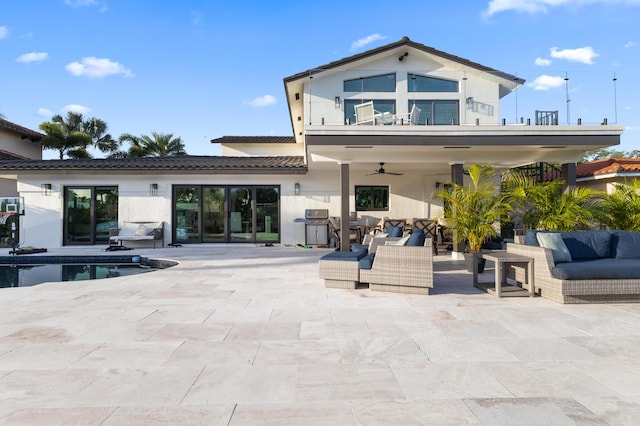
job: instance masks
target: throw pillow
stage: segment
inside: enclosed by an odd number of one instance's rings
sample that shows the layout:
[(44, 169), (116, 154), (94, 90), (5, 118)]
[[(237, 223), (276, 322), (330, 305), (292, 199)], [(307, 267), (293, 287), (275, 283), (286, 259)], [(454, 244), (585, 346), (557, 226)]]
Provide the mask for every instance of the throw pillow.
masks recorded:
[(425, 242), (426, 236), (423, 230), (421, 229), (415, 229), (410, 236), (408, 242), (407, 240), (406, 246), (423, 246)]
[(562, 239), (560, 233), (537, 233), (536, 237), (539, 243), (540, 247), (552, 249), (552, 253), (553, 257), (555, 263), (571, 262), (572, 260), (570, 253), (565, 243)]
[(387, 226), (386, 231), (389, 237), (395, 238), (398, 237), (402, 237), (403, 235), (403, 229), (402, 227), (394, 226)]
[(410, 236), (406, 236), (395, 242), (394, 241), (394, 245), (402, 246), (406, 245), (407, 242), (410, 238)]
[(139, 225), (138, 229), (135, 231), (134, 236), (147, 236), (151, 234), (149, 233), (153, 233), (153, 229), (148, 227), (145, 225)]
[(387, 238), (388, 236), (388, 234), (384, 232), (380, 232), (376, 234), (375, 233), (374, 238)]

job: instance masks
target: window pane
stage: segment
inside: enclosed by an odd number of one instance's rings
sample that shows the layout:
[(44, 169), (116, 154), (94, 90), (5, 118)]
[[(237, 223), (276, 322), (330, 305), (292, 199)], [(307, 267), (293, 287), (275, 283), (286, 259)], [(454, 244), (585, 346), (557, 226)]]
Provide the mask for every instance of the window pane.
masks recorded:
[(203, 201), (202, 205), (203, 209), (203, 241), (225, 242), (225, 230), (224, 226), (225, 218), (224, 210), (225, 192), (224, 187), (203, 187)]
[(388, 186), (355, 186), (355, 197), (356, 211), (373, 210), (388, 210), (389, 196), (389, 190)]
[(175, 212), (176, 218), (175, 237), (175, 241), (182, 242), (199, 242), (201, 237), (199, 228), (200, 226), (199, 216), (200, 208), (200, 187), (175, 187)]
[(266, 242), (277, 242), (279, 238), (279, 192), (277, 187), (258, 187), (256, 190), (256, 240)]
[(457, 81), (453, 81), (431, 77), (422, 76), (409, 73), (408, 76), (408, 92), (452, 92), (457, 93), (459, 90)]
[(343, 88), (345, 92), (395, 92), (396, 88), (396, 77), (395, 73), (376, 76), (366, 77), (344, 81)]
[[(355, 110), (354, 106), (363, 103), (367, 102), (372, 101), (371, 99), (365, 99), (361, 100), (345, 100), (344, 105), (345, 123), (351, 123), (355, 123)], [(382, 113), (387, 112), (396, 115), (396, 105), (395, 100), (373, 100), (374, 106), (375, 111)]]
[(410, 111), (414, 103), (420, 110), (420, 116), (417, 123), (421, 125), (429, 124), (428, 125), (459, 125), (459, 102), (456, 100), (445, 100), (441, 101), (429, 100), (411, 100), (408, 105)]

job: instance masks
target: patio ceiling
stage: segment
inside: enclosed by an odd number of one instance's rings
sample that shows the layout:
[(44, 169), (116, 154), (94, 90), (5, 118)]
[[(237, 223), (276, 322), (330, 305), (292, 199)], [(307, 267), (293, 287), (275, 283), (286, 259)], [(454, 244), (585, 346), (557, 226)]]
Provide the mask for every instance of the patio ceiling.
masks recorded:
[(585, 151), (619, 145), (623, 126), (484, 126), (480, 127), (434, 126), (427, 128), (423, 126), (358, 126), (307, 126), (305, 138), (309, 163), (321, 168), (321, 163), (349, 163), (355, 166), (359, 163), (374, 164), (381, 162), (390, 163), (414, 164), (420, 167), (445, 168), (450, 164), (491, 163), (500, 169), (538, 162), (574, 163), (581, 159)]

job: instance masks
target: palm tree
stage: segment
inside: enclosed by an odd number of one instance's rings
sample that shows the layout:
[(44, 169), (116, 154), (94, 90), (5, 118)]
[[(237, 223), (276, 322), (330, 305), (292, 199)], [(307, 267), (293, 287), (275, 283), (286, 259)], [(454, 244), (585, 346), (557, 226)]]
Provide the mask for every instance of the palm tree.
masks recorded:
[(124, 134), (120, 136), (120, 142), (130, 142), (131, 144), (128, 153), (128, 157), (155, 157), (176, 156), (187, 155), (184, 144), (180, 137), (174, 138), (173, 134), (162, 134), (154, 131), (151, 136), (143, 135), (139, 137), (129, 134)]
[(598, 192), (588, 188), (580, 187), (570, 187), (563, 191), (564, 181), (560, 179), (544, 182), (538, 182), (532, 177), (514, 171), (506, 177), (503, 189), (513, 210), (512, 215), (519, 216), (527, 229), (537, 229), (555, 231), (569, 231), (579, 229), (588, 229), (592, 227), (601, 198)]
[(42, 147), (46, 149), (58, 150), (60, 160), (66, 155), (70, 158), (86, 158), (91, 157), (86, 149), (92, 142), (91, 136), (84, 131), (83, 127), (82, 114), (80, 114), (69, 111), (66, 120), (60, 115), (53, 116), (51, 122), (44, 122), (39, 125), (39, 129), (46, 133), (40, 142)]
[(640, 180), (635, 179), (628, 183), (617, 184), (613, 193), (604, 196), (598, 213), (598, 218), (603, 226), (610, 229), (634, 231), (640, 231)]
[(491, 164), (480, 165), (472, 164), (469, 168), (469, 176), (471, 183), (467, 185), (453, 184), (451, 189), (445, 188), (436, 192), (436, 196), (443, 199), (445, 206), (449, 208), (452, 216), (448, 218), (448, 227), (453, 231), (458, 241), (468, 240), (470, 252), (479, 252), (487, 237), (496, 236), (496, 230), (494, 226), (508, 210), (509, 206), (504, 195), (500, 193), (499, 188), (495, 180), (495, 170)]
[(89, 134), (92, 138), (92, 145), (102, 152), (109, 154), (108, 157), (112, 158), (118, 155), (121, 142), (112, 138), (111, 134), (106, 132), (108, 127), (105, 121), (94, 117), (82, 122), (82, 128), (84, 132)]

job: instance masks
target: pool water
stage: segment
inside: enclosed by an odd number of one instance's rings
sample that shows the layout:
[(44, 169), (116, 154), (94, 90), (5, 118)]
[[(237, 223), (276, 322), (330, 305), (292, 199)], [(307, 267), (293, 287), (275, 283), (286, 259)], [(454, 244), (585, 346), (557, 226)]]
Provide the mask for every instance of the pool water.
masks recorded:
[(0, 288), (5, 287), (18, 287), (31, 286), (47, 282), (57, 282), (91, 280), (125, 276), (150, 272), (156, 270), (155, 268), (144, 267), (134, 263), (122, 264), (36, 264), (0, 265)]

